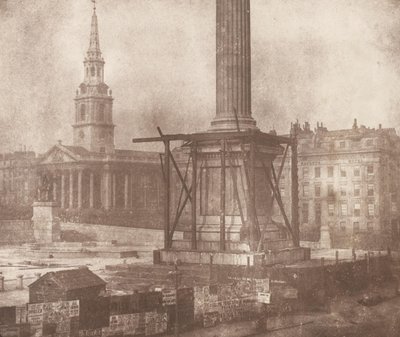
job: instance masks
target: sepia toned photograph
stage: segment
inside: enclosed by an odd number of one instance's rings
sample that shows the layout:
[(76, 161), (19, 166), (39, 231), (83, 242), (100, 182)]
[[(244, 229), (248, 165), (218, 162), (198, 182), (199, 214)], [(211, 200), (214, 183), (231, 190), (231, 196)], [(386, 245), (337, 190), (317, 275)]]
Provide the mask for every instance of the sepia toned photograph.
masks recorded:
[(254, 337), (400, 337), (400, 0), (0, 0), (0, 337)]

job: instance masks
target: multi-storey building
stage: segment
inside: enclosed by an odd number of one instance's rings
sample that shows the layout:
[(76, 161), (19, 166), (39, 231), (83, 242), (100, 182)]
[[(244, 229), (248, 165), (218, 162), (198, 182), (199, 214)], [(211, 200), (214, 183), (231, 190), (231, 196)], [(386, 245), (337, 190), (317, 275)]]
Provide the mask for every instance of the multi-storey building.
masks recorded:
[[(332, 245), (336, 247), (357, 247), (384, 248), (388, 245), (396, 246), (399, 236), (400, 201), (399, 191), (400, 139), (393, 128), (382, 128), (380, 124), (376, 130), (357, 125), (356, 119), (351, 129), (329, 131), (323, 124), (317, 124), (317, 128), (312, 132), (309, 124), (305, 123), (303, 128), (296, 126), (298, 138), (298, 168), (300, 229), (303, 240), (318, 240), (321, 226), (328, 226), (331, 235)], [(290, 178), (290, 160), (287, 160), (280, 181), (280, 191), (286, 205), (290, 204), (291, 183)], [(275, 206), (276, 221), (280, 221), (279, 209)], [(275, 165), (280, 165), (282, 157), (276, 160)], [(285, 207), (290, 214), (290, 207)]]
[(19, 152), (0, 154), (0, 205), (7, 206), (14, 206), (18, 204), (23, 206), (30, 205), (33, 197), (36, 191), (37, 182), (36, 179), (36, 169), (35, 164), (37, 160), (35, 153), (30, 151), (19, 151)]

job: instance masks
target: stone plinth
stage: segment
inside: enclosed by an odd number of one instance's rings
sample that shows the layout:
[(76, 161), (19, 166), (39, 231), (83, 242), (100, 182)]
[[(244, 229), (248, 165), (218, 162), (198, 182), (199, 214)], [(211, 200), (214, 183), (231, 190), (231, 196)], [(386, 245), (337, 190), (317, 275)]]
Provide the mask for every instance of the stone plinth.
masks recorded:
[(210, 257), (212, 256), (213, 265), (239, 265), (246, 266), (249, 261), (250, 266), (263, 264), (263, 265), (286, 264), (293, 264), (300, 261), (309, 260), (310, 258), (310, 248), (297, 247), (299, 248), (290, 248), (273, 251), (268, 253), (234, 252), (213, 252), (186, 250), (182, 251), (174, 250), (161, 250), (155, 251), (155, 258), (154, 263), (161, 263), (171, 264), (178, 260), (182, 263), (187, 264), (210, 264)]
[(33, 215), (32, 219), (33, 225), (34, 235), (36, 242), (41, 243), (48, 243), (60, 241), (60, 221), (58, 217), (59, 208), (57, 203), (53, 202), (35, 202), (33, 205)]
[[(254, 221), (252, 217), (253, 201), (255, 202), (256, 214), (261, 230), (266, 226), (276, 228), (271, 222), (271, 192), (262, 162), (270, 175), (271, 164), (276, 156), (282, 152), (282, 148), (274, 144), (255, 144), (254, 157), (251, 161), (251, 145), (248, 141), (230, 140), (225, 143), (224, 159), (222, 159), (221, 144), (217, 142), (205, 142), (197, 145), (197, 154), (199, 181), (199, 186), (197, 190), (197, 214), (196, 218), (197, 228), (197, 242), (208, 242), (198, 247), (213, 246), (220, 241), (222, 216), (221, 201), (225, 197), (225, 210), (224, 223), (226, 246), (227, 251), (230, 247), (239, 246), (241, 251), (251, 251), (256, 247), (250, 247), (249, 242), (258, 241), (257, 234), (250, 231), (249, 226), (256, 229), (256, 225), (251, 225)], [(255, 187), (253, 193), (250, 188), (253, 184), (253, 179)], [(223, 184), (225, 188), (225, 193), (221, 194)], [(222, 164), (225, 168), (225, 174), (223, 174)], [(224, 178), (226, 183), (220, 183)]]

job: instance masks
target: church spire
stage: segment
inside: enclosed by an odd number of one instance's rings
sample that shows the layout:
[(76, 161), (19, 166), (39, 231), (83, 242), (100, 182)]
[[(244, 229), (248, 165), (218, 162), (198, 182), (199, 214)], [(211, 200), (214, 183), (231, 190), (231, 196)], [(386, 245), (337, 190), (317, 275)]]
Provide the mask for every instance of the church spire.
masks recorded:
[(84, 62), (84, 80), (80, 85), (75, 98), (75, 123), (73, 124), (74, 134), (74, 146), (81, 146), (92, 152), (97, 152), (112, 153), (114, 150), (114, 125), (112, 119), (112, 106), (113, 100), (111, 91), (108, 86), (104, 83), (104, 67), (105, 63), (100, 50), (97, 18), (96, 11), (95, 0), (91, 0), (94, 4), (91, 24), (90, 39), (89, 47)]
[(89, 48), (87, 52), (88, 58), (97, 59), (101, 59), (100, 43), (99, 42), (98, 24), (96, 12), (96, 5), (94, 0), (92, 0), (93, 4), (94, 4), (91, 24), (90, 41)]

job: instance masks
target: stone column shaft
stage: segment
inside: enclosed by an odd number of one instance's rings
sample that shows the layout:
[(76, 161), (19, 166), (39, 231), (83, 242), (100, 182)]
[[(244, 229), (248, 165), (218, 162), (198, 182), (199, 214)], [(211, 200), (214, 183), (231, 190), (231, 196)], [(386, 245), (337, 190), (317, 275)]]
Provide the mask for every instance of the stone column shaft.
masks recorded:
[(73, 208), (73, 177), (74, 175), (72, 170), (70, 170), (69, 177), (69, 208)]
[(53, 175), (53, 192), (52, 190), (53, 197), (53, 201), (56, 202), (57, 200), (57, 176), (55, 175)]
[(115, 208), (116, 206), (116, 174), (114, 173), (112, 177), (112, 207)]
[(102, 178), (102, 198), (103, 196), (102, 204), (107, 211), (111, 208), (111, 175), (110, 168), (106, 166)]
[(237, 130), (237, 121), (241, 130), (246, 129), (256, 129), (256, 124), (251, 115), (251, 73), (250, 20), (250, 0), (216, 0), (216, 21), (217, 25), (216, 30), (216, 76), (217, 80), (216, 85), (217, 90), (216, 97), (216, 118), (211, 122), (212, 130), (218, 131)]
[(61, 191), (60, 196), (61, 208), (65, 208), (65, 175), (66, 174), (62, 173), (61, 178)]
[(93, 208), (94, 206), (94, 176), (93, 172), (90, 172), (90, 178), (89, 195), (89, 204), (90, 208)]
[(129, 178), (128, 174), (125, 174), (124, 189), (124, 206), (126, 210), (128, 207), (128, 199), (129, 195), (128, 194)]
[(83, 172), (84, 171), (80, 170), (78, 172), (78, 208), (82, 208), (82, 180)]

